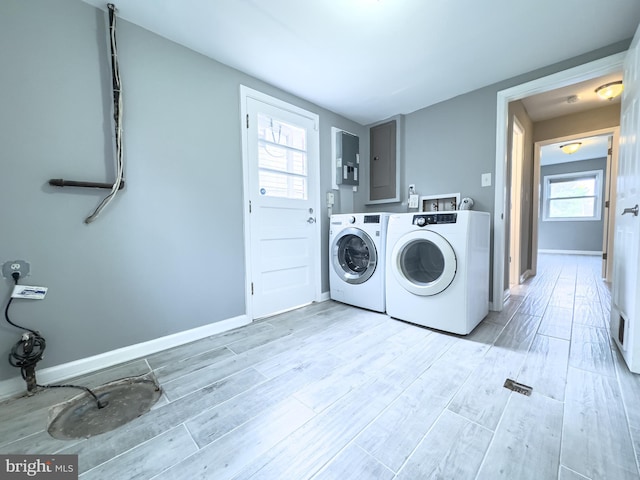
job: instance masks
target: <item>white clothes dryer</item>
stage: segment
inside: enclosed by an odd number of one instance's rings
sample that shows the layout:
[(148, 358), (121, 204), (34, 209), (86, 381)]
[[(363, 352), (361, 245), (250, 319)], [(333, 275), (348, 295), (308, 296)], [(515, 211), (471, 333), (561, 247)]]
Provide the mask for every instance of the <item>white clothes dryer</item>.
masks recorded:
[(336, 214), (331, 216), (330, 226), (329, 263), (330, 296), (334, 300), (359, 307), (381, 312), (385, 312), (385, 274), (386, 240), (388, 217), (388, 213), (356, 213), (352, 214)]
[(490, 213), (473, 211), (468, 211), (391, 214), (388, 224), (386, 274), (386, 311), (392, 317), (439, 330), (465, 335), (471, 332), (489, 312)]

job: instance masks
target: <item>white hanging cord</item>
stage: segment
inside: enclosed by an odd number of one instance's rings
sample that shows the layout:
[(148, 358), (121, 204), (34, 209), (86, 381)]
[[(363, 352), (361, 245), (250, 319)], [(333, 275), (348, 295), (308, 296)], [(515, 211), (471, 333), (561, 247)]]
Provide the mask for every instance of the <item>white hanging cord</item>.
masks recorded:
[(122, 122), (123, 112), (122, 108), (121, 85), (117, 55), (116, 32), (116, 21), (115, 8), (114, 4), (108, 4), (109, 14), (109, 29), (111, 58), (113, 93), (113, 111), (115, 127), (115, 146), (116, 168), (116, 178), (110, 193), (105, 197), (92, 214), (84, 220), (88, 224), (95, 220), (106, 206), (114, 199), (124, 179), (124, 167), (122, 141)]

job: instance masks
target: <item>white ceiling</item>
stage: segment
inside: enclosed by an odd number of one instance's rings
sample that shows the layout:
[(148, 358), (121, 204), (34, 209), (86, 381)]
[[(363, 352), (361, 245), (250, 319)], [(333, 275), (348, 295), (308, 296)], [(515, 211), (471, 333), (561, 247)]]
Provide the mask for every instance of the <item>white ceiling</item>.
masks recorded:
[[(558, 62), (631, 37), (640, 21), (640, 2), (636, 0), (547, 0), (525, 1), (499, 0), (255, 0), (115, 0), (119, 17), (360, 123), (367, 124), (401, 113), (408, 113), (499, 81)], [(107, 8), (104, 0), (83, 0), (100, 8)]]
[[(524, 98), (522, 101), (531, 120), (536, 122), (597, 108), (621, 102), (621, 97), (619, 96), (611, 100), (603, 100), (594, 92), (598, 87), (614, 81), (623, 80), (621, 71), (617, 73), (593, 79), (558, 89)], [(572, 96), (576, 97), (571, 103), (567, 100)]]
[[(602, 135), (598, 136), (590, 137), (568, 141), (561, 142), (541, 147), (540, 160), (541, 166), (599, 158), (603, 158), (607, 156), (608, 146), (608, 135)], [(579, 142), (582, 144), (580, 149), (576, 152), (572, 154), (565, 154), (560, 148), (561, 145), (575, 142)]]

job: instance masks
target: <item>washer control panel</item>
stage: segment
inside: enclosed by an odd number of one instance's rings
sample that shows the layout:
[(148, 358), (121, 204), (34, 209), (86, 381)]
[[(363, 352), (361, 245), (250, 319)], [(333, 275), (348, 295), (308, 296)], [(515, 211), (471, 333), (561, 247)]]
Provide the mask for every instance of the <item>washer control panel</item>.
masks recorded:
[(449, 224), (457, 222), (457, 213), (442, 213), (438, 214), (420, 214), (414, 215), (412, 224), (421, 227), (428, 225), (441, 224)]
[(364, 218), (364, 222), (362, 223), (369, 224), (379, 224), (380, 222), (380, 215), (365, 215)]

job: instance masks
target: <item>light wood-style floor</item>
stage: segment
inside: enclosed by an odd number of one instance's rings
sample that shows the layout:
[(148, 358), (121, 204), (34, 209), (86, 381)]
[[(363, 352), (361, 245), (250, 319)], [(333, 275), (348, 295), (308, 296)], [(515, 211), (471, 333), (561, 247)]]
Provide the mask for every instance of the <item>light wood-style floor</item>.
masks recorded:
[[(608, 334), (609, 289), (599, 278), (600, 261), (595, 257), (540, 255), (538, 275), (516, 290), (502, 313), (492, 312), (469, 337), (450, 335), (394, 320), (387, 316), (328, 301), (257, 322), (245, 327), (74, 380), (91, 387), (121, 377), (155, 372), (165, 394), (152, 411), (113, 432), (80, 441), (59, 441), (46, 434), (48, 408), (77, 392), (53, 390), (0, 405), (0, 453), (78, 453), (81, 479), (316, 479), (554, 479), (639, 479), (637, 453), (640, 449), (640, 377), (629, 372)], [(530, 398), (502, 387), (506, 377), (534, 387)]]

